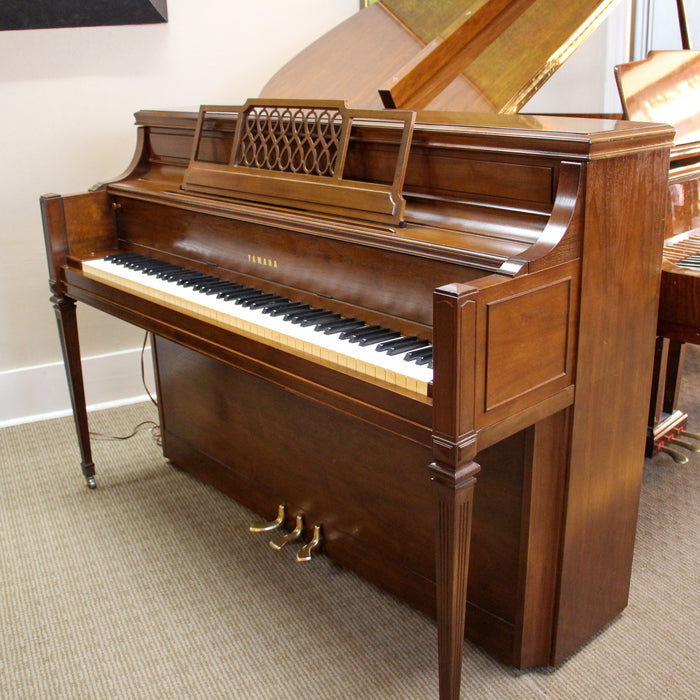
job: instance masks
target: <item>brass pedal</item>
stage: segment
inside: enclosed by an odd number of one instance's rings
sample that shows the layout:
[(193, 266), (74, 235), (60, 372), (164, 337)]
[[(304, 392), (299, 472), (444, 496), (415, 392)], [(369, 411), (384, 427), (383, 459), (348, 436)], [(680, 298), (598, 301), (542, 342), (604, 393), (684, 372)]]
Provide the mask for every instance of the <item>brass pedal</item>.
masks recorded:
[(263, 532), (273, 530), (279, 527), (283, 524), (285, 517), (285, 505), (279, 505), (277, 517), (272, 521), (259, 521), (249, 526), (249, 532)]
[(303, 521), (302, 516), (297, 515), (296, 518), (296, 525), (294, 530), (274, 540), (270, 541), (270, 546), (275, 549), (279, 550), (289, 543), (298, 539), (302, 536), (303, 530)]
[(681, 434), (682, 436), (691, 438), (692, 439), (700, 441), (700, 434), (683, 430)]
[(678, 464), (687, 464), (689, 460), (687, 456), (667, 446), (660, 447), (660, 451), (670, 455), (674, 461)]
[(311, 560), (312, 551), (321, 545), (321, 526), (315, 524), (312, 539), (299, 550), (296, 556), (298, 562), (303, 562)]
[[(700, 452), (700, 444), (696, 444), (682, 440), (677, 437), (673, 437), (669, 442), (671, 444), (679, 446), (696, 453)], [(685, 435), (685, 433), (682, 434)]]

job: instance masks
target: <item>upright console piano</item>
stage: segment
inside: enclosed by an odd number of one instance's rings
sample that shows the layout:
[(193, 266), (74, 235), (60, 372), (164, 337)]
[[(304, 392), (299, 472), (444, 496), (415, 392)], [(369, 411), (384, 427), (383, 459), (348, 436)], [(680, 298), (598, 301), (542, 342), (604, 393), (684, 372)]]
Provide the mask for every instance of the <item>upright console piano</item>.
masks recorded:
[(658, 299), (671, 128), (647, 123), (547, 117), (349, 109), (341, 102), (258, 99), (239, 107), (203, 106), (199, 112), (139, 111), (138, 144), (132, 164), (121, 177), (76, 196), (45, 195), (41, 201), (51, 286), (73, 403), (85, 479), (95, 486), (81, 371), (75, 302), (90, 305), (152, 332), (165, 457), (237, 499), (265, 520), (252, 526), (251, 549), (270, 527), (275, 546), (297, 546), (300, 561), (319, 551), (438, 619), (440, 698), (458, 698), (465, 625), (467, 637), (517, 668), (559, 663), (617, 615), (627, 602), (641, 480)]

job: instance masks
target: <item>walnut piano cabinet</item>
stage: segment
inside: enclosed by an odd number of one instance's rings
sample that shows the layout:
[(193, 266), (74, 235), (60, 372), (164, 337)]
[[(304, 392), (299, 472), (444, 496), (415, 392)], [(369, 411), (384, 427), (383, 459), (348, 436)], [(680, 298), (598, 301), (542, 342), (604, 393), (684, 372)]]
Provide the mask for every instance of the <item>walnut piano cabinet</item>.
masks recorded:
[[(440, 698), (459, 698), (464, 635), (518, 668), (559, 663), (623, 610), (627, 602), (645, 441), (646, 401), (651, 379), (668, 161), (672, 130), (658, 125), (542, 117), (417, 113), (404, 170), (397, 165), (406, 133), (381, 115), (358, 119), (349, 133), (343, 180), (380, 187), (400, 181), (399, 223), (336, 212), (345, 184), (315, 210), (282, 202), (274, 185), (257, 200), (250, 192), (222, 191), (198, 190), (200, 158), (227, 172), (239, 121), (220, 107), (216, 113), (140, 112), (137, 155), (127, 173), (84, 194), (41, 198), (53, 298), (57, 310), (86, 478), (93, 479), (74, 304), (84, 302), (152, 332), (164, 456), (271, 521), (284, 505), (283, 527), (291, 530), (301, 516), (305, 540), (320, 526), (324, 554), (438, 619)], [(92, 262), (113, 251), (131, 251), (431, 341), (435, 373), (426, 390), (339, 363), (313, 350), (287, 346), (234, 327), (147, 289), (95, 275)]]

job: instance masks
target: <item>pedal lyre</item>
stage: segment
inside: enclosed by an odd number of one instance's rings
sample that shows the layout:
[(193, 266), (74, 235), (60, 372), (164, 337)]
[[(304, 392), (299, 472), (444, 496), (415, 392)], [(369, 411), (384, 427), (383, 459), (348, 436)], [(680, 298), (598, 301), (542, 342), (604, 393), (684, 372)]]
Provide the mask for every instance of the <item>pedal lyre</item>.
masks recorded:
[(302, 562), (309, 561), (313, 550), (320, 546), (321, 538), (321, 526), (315, 524), (312, 539), (299, 550), (297, 554), (297, 561)]
[(262, 532), (274, 530), (283, 524), (285, 517), (285, 505), (279, 505), (277, 517), (272, 521), (259, 521), (249, 526), (249, 532)]
[(294, 530), (274, 540), (270, 541), (270, 546), (275, 549), (278, 550), (282, 549), (287, 544), (300, 538), (303, 532), (303, 521), (302, 516), (297, 515), (296, 518), (296, 525)]

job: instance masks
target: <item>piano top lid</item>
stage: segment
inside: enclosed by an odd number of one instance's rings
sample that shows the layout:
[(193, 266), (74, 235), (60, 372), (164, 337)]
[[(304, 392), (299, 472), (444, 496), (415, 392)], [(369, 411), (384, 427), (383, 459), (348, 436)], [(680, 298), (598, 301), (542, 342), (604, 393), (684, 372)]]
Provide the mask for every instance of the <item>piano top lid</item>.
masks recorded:
[(310, 45), (273, 76), (261, 93), (262, 97), (344, 99), (352, 107), (379, 108), (383, 105), (411, 109), (514, 113), (524, 104), (601, 22), (617, 0), (490, 0), (382, 0), (351, 17)]
[(625, 118), (637, 121), (648, 121), (672, 124), (676, 130), (675, 142), (676, 146), (700, 141), (700, 51), (651, 51), (647, 59), (615, 66), (615, 75)]

